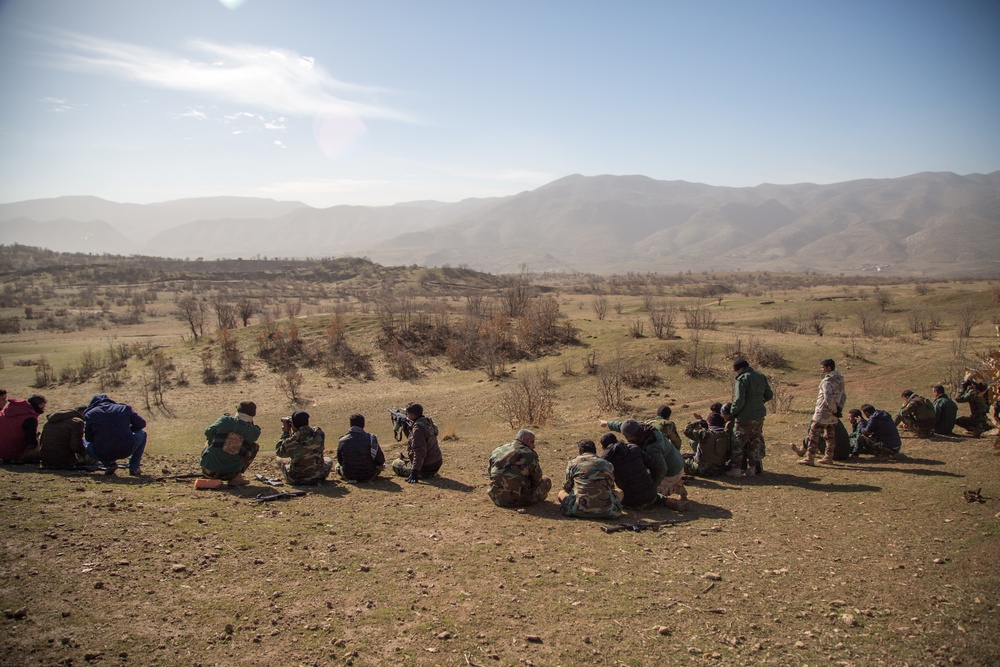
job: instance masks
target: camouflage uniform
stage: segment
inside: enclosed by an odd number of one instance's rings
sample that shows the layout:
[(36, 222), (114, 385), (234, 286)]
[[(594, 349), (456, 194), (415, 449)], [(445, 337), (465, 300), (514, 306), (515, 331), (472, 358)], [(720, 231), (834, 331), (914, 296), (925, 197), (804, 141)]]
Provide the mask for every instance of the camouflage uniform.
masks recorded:
[(933, 404), (930, 400), (915, 393), (910, 395), (906, 402), (897, 413), (894, 420), (894, 424), (903, 423), (908, 430), (915, 433), (917, 437), (925, 438), (931, 436), (936, 422), (936, 416)]
[(971, 384), (956, 399), (957, 403), (969, 403), (971, 415), (967, 417), (963, 416), (956, 419), (956, 425), (972, 433), (977, 438), (983, 431), (989, 431), (992, 427), (988, 418), (988, 404), (984, 392), (979, 392), (975, 386)]
[(292, 433), (282, 435), (276, 446), (276, 463), (290, 485), (305, 485), (318, 484), (327, 478), (333, 466), (333, 460), (324, 456), (325, 435), (321, 429), (303, 425)]
[(674, 422), (663, 419), (657, 418), (646, 422), (651, 426), (662, 434), (665, 439), (674, 445), (677, 450), (681, 452), (682, 442)]
[(502, 507), (518, 507), (530, 505), (544, 500), (551, 488), (551, 480), (543, 475), (536, 452), (519, 441), (515, 441), (496, 448), (490, 456), (488, 471), (490, 479), (488, 494), (496, 505)]
[(685, 473), (693, 475), (707, 477), (723, 474), (727, 469), (731, 451), (731, 442), (730, 435), (726, 428), (708, 427), (702, 422), (694, 422), (687, 425), (683, 433), (698, 445), (694, 457), (685, 461)]
[(819, 385), (819, 390), (812, 420), (806, 440), (806, 456), (809, 462), (818, 452), (821, 439), (824, 443), (824, 460), (828, 462), (834, 460), (834, 448), (829, 445), (836, 442), (837, 427), (840, 422), (839, 417), (846, 402), (846, 395), (844, 378), (838, 370), (832, 370), (825, 374)]
[(618, 518), (622, 513), (622, 501), (615, 492), (614, 468), (612, 464), (596, 455), (587, 453), (572, 459), (567, 466), (563, 488), (568, 494), (561, 502), (561, 511), (565, 516), (588, 518)]

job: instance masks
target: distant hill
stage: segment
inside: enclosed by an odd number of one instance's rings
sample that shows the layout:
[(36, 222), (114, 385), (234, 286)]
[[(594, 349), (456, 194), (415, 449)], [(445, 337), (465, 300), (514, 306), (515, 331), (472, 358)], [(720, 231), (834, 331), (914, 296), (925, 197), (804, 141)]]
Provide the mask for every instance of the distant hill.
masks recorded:
[(23, 245), (42, 247), (61, 252), (102, 253), (125, 255), (136, 253), (139, 245), (120, 233), (105, 222), (101, 221), (82, 223), (75, 220), (56, 220), (49, 222), (38, 222), (22, 218), (0, 221), (0, 244), (9, 245), (16, 243)]
[(12, 238), (30, 222), (91, 225), (98, 219), (117, 229), (143, 254), (180, 257), (321, 256), (364, 255), (383, 264), (464, 265), (491, 272), (515, 271), (525, 263), (531, 270), (610, 272), (721, 269), (816, 271), (853, 273), (870, 270), (917, 275), (1000, 274), (1000, 172), (988, 174), (923, 173), (896, 179), (867, 179), (827, 185), (805, 184), (729, 188), (679, 181), (659, 181), (642, 176), (568, 176), (531, 191), (495, 199), (471, 199), (456, 203), (421, 201), (382, 207), (339, 206), (318, 210), (296, 202), (221, 197), (183, 200), (148, 205), (116, 204), (88, 196), (0, 205), (0, 226), (7, 240), (51, 247), (55, 240)]

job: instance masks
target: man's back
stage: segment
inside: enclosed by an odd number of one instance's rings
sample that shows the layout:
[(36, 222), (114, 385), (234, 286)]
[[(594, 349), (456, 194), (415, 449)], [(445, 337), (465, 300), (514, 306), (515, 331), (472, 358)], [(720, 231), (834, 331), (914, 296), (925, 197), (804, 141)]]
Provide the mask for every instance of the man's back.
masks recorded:
[(624, 494), (624, 504), (629, 507), (638, 507), (649, 503), (656, 499), (657, 492), (648, 468), (648, 458), (638, 446), (628, 443), (617, 442), (609, 446), (603, 453), (602, 457), (614, 466), (615, 481)]
[(518, 441), (514, 441), (496, 448), (490, 455), (488, 472), (490, 479), (490, 487), (489, 494), (496, 504), (502, 506), (517, 506), (530, 504), (535, 490), (541, 482), (542, 473), (537, 454), (530, 448)]

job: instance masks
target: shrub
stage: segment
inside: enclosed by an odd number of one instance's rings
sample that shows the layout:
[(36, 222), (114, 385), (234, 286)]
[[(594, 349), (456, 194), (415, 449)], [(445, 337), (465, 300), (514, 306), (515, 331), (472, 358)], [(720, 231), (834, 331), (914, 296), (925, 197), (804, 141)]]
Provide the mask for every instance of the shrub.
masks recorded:
[(415, 379), (419, 377), (419, 370), (416, 368), (414, 355), (401, 346), (397, 341), (393, 341), (385, 350), (386, 360), (388, 364), (390, 374), (398, 379), (407, 381)]
[(302, 398), (301, 391), (304, 380), (302, 373), (297, 368), (289, 368), (278, 374), (278, 384), (280, 388), (292, 404), (297, 405), (302, 402)]
[(679, 365), (687, 360), (688, 356), (688, 352), (682, 348), (678, 347), (672, 347), (674, 348), (669, 348), (662, 352), (656, 354), (655, 358), (669, 366), (674, 366)]
[(796, 330), (796, 325), (793, 319), (787, 315), (780, 315), (766, 321), (761, 324), (762, 327), (779, 333), (788, 333)]
[(619, 354), (612, 361), (601, 365), (597, 372), (597, 400), (599, 408), (618, 414), (626, 412), (630, 407), (625, 396), (625, 386), (626, 364)]
[(21, 332), (20, 318), (16, 316), (9, 317), (0, 318), (0, 334), (16, 334)]
[(52, 366), (44, 356), (40, 357), (35, 365), (35, 372), (36, 378), (33, 386), (37, 388), (43, 388), (55, 384), (56, 380), (56, 376)]
[(648, 361), (645, 360), (637, 364), (626, 367), (624, 371), (623, 379), (626, 385), (631, 388), (636, 389), (650, 388), (659, 385), (662, 379), (660, 375), (651, 366)]
[(529, 371), (523, 375), (504, 384), (501, 390), (500, 409), (513, 429), (531, 425), (542, 426), (548, 423), (554, 413), (554, 390), (547, 371)]

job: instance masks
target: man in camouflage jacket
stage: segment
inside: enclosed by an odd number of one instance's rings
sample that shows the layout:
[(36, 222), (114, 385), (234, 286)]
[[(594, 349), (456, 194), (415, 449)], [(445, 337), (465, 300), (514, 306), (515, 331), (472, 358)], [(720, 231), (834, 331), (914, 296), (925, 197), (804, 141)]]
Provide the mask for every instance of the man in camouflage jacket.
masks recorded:
[(318, 484), (327, 478), (333, 466), (332, 459), (324, 456), (325, 435), (321, 429), (310, 427), (308, 413), (298, 410), (291, 417), (282, 419), (282, 434), (276, 445), (276, 464), (289, 485), (307, 485)]
[(980, 437), (983, 432), (988, 431), (992, 428), (988, 418), (987, 388), (985, 384), (977, 383), (972, 377), (967, 377), (961, 386), (961, 393), (956, 399), (956, 403), (968, 403), (970, 408), (970, 417), (963, 416), (956, 419), (956, 425), (971, 433), (976, 438)]
[(497, 447), (492, 453), (489, 460), (488, 474), (490, 478), (488, 494), (496, 505), (502, 507), (521, 507), (533, 504), (544, 500), (551, 488), (551, 480), (547, 477), (543, 476), (538, 457), (534, 450), (535, 442), (535, 435), (531, 430), (522, 429), (517, 434), (513, 442)]
[(571, 460), (567, 466), (563, 490), (558, 493), (562, 513), (567, 516), (584, 518), (607, 519), (619, 518), (622, 513), (623, 492), (615, 487), (614, 468), (610, 462), (596, 456), (596, 444), (591, 440), (582, 440), (578, 442), (579, 455)]
[(917, 437), (926, 438), (931, 436), (937, 420), (933, 404), (930, 400), (917, 394), (911, 390), (907, 389), (902, 392), (901, 396), (904, 400), (904, 404), (896, 414), (894, 422), (897, 426), (902, 422), (908, 430), (915, 433)]

